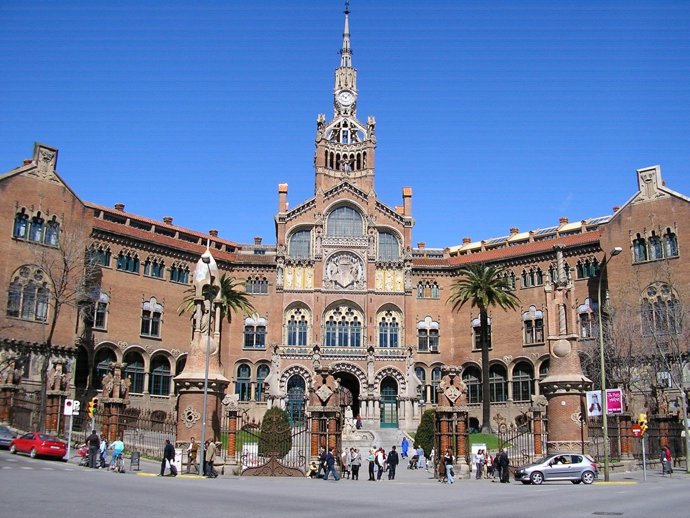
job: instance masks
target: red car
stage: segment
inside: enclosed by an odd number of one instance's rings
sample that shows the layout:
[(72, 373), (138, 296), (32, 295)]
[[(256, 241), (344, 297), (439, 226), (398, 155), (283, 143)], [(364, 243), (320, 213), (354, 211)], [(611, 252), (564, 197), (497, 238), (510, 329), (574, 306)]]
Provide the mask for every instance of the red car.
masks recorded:
[(19, 452), (24, 453), (28, 453), (30, 457), (34, 458), (38, 456), (44, 456), (48, 457), (61, 458), (66, 455), (66, 444), (55, 437), (50, 435), (35, 432), (31, 432), (23, 435), (12, 440), (10, 444), (10, 451), (13, 455)]

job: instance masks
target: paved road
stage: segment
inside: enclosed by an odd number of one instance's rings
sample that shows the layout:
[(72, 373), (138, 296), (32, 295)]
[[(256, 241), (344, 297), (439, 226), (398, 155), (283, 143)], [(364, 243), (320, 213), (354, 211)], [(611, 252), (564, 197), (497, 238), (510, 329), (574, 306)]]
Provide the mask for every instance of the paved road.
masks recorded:
[(680, 472), (669, 478), (650, 473), (648, 482), (642, 482), (642, 472), (614, 474), (612, 483), (598, 482), (591, 486), (556, 483), (536, 487), (513, 483), (500, 484), (485, 480), (463, 479), (451, 487), (435, 482), (426, 471), (401, 469), (396, 481), (367, 482), (365, 475), (361, 481), (343, 480), (339, 482), (303, 479), (234, 477), (228, 476), (212, 480), (192, 477), (155, 477), (156, 463), (145, 463), (143, 474), (117, 474), (104, 470), (93, 470), (55, 461), (33, 459), (0, 451), (0, 514), (5, 518), (55, 517), (70, 516), (77, 518), (97, 516), (181, 516), (274, 518), (306, 518), (322, 515), (333, 517), (383, 516), (398, 518), (455, 515), (459, 516), (502, 517), (548, 517), (569, 518), (612, 516), (648, 518), (658, 516), (662, 510), (664, 516), (687, 516), (690, 478)]

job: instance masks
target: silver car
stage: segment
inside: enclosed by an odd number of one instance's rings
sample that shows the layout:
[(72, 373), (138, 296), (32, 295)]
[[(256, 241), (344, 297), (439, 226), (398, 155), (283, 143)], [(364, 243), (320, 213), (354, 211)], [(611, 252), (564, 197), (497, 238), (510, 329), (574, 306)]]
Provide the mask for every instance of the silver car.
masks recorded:
[(583, 483), (590, 484), (598, 477), (598, 468), (596, 463), (589, 455), (566, 453), (558, 453), (546, 456), (530, 464), (516, 469), (514, 474), (515, 480), (523, 483), (539, 485), (546, 481), (570, 481), (575, 484)]
[(9, 448), (11, 442), (16, 436), (16, 434), (10, 430), (7, 426), (0, 425), (0, 447), (5, 448)]

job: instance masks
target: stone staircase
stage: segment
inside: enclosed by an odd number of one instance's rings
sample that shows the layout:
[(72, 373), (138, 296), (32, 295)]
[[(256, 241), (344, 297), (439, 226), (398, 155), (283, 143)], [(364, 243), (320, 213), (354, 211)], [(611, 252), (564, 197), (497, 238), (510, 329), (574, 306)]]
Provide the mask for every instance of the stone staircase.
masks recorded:
[(355, 430), (351, 433), (343, 433), (342, 444), (343, 448), (356, 448), (364, 454), (373, 446), (382, 447), (388, 452), (394, 444), (400, 450), (403, 433), (400, 429), (392, 428), (381, 428), (377, 426), (367, 427), (362, 430)]

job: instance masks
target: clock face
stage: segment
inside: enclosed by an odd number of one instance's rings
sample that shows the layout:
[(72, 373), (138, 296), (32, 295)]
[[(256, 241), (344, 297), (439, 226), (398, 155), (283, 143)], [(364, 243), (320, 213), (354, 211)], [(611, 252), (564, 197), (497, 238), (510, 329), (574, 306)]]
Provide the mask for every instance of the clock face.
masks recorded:
[(352, 92), (345, 90), (347, 91), (342, 91), (337, 95), (337, 99), (340, 104), (344, 106), (350, 106), (354, 101), (354, 95)]

